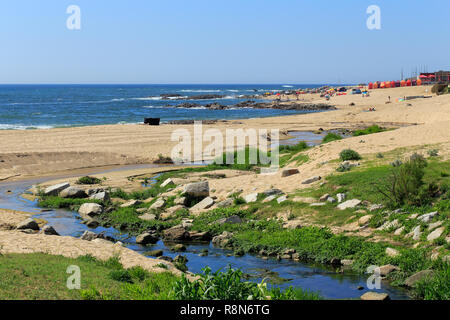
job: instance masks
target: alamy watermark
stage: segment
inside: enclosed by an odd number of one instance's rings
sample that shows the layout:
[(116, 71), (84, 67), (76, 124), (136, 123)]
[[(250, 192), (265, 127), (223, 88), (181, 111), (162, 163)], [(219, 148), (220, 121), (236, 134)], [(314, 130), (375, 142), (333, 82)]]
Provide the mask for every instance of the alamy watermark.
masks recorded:
[(79, 6), (75, 5), (71, 5), (67, 7), (66, 13), (70, 15), (67, 19), (66, 21), (66, 25), (67, 29), (72, 30), (80, 30), (81, 28), (81, 10)]
[(379, 6), (375, 5), (372, 5), (367, 8), (366, 12), (369, 16), (367, 19), (366, 24), (368, 29), (371, 30), (381, 30), (381, 10)]
[(67, 268), (66, 273), (71, 275), (67, 278), (67, 280), (66, 285), (69, 290), (80, 290), (81, 288), (81, 271), (79, 266), (75, 265), (71, 265)]
[(366, 270), (368, 274), (371, 274), (368, 278), (366, 282), (367, 288), (370, 290), (378, 289), (377, 290), (381, 289), (381, 278), (382, 280), (380, 268), (379, 266), (372, 265), (366, 268), (368, 269)]
[[(220, 129), (214, 128), (203, 130), (203, 126), (201, 121), (195, 121), (193, 127), (193, 134), (187, 129), (178, 129), (174, 130), (171, 136), (171, 140), (178, 143), (172, 150), (171, 155), (172, 160), (177, 164), (197, 162), (203, 162), (206, 160), (213, 160), (217, 164), (246, 164), (255, 165), (259, 164), (267, 167), (261, 172), (265, 173), (272, 172), (279, 167), (279, 129), (271, 129), (270, 132), (266, 129), (225, 129), (225, 137)], [(226, 154), (225, 158), (222, 154)]]

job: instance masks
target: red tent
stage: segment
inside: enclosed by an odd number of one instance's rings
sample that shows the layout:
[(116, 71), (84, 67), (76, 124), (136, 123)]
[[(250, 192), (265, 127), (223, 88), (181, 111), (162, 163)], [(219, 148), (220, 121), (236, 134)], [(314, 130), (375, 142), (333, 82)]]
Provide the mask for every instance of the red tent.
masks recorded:
[(412, 84), (411, 80), (407, 80), (406, 82), (406, 86), (412, 86)]
[(373, 84), (371, 81), (368, 85), (368, 89), (370, 90), (373, 89)]

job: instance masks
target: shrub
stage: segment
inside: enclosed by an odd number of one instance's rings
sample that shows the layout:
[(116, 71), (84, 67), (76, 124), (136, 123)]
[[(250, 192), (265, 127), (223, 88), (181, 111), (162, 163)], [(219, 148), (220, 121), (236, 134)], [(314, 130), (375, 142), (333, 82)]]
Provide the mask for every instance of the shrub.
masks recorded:
[(108, 276), (113, 280), (121, 282), (129, 283), (133, 283), (132, 277), (131, 276), (128, 270), (114, 270), (110, 272)]
[(428, 152), (427, 152), (430, 157), (437, 157), (439, 153), (440, 152), (436, 149), (431, 149), (433, 150), (428, 150)]
[(85, 176), (80, 178), (79, 178), (76, 183), (79, 184), (90, 185), (99, 184), (103, 181), (102, 180), (95, 177)]
[(363, 158), (355, 151), (351, 149), (346, 149), (342, 151), (341, 151), (340, 155), (340, 159), (343, 161), (354, 160), (359, 160)]
[(380, 159), (384, 158), (384, 155), (381, 153), (377, 153), (376, 157)]
[(436, 94), (438, 95), (443, 93), (447, 90), (448, 86), (447, 84), (436, 84), (432, 87), (431, 92)]
[(409, 160), (403, 164), (393, 167), (386, 183), (378, 189), (391, 204), (397, 207), (405, 205), (423, 205), (428, 203), (431, 190), (427, 190), (424, 186), (423, 178), (427, 164), (426, 160), (421, 156), (417, 154), (413, 154)]
[(279, 152), (282, 153), (297, 153), (308, 149), (309, 147), (305, 141), (301, 141), (295, 145), (285, 145), (279, 146)]
[(344, 138), (338, 134), (333, 133), (329, 133), (323, 138), (322, 143), (322, 144), (338, 140), (342, 140)]

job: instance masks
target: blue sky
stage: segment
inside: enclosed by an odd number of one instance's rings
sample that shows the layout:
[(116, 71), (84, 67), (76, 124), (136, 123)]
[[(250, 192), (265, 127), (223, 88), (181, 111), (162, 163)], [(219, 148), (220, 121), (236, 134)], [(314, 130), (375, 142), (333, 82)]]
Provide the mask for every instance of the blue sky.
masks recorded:
[[(347, 0), (342, 1), (308, 0), (140, 0), (122, 1), (100, 0), (2, 0), (0, 4), (0, 83), (353, 83), (380, 80), (399, 79), (402, 66), (407, 77), (415, 67), (428, 66), (428, 70), (450, 69), (450, 42), (448, 38), (450, 31), (450, 0), (387, 0), (383, 1)], [(67, 15), (66, 10), (69, 5), (78, 5), (81, 9), (81, 30), (67, 30), (66, 25)], [(366, 8), (373, 3), (381, 8), (381, 30), (368, 30)]]

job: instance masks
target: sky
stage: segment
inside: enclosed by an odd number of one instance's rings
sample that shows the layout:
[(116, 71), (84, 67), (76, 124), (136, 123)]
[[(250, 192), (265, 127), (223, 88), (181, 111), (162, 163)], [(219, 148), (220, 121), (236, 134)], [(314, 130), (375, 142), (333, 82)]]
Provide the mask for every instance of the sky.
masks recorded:
[[(338, 83), (347, 84), (400, 79), (402, 67), (406, 78), (415, 70), (450, 70), (450, 0), (346, 0), (342, 1), (328, 0), (142, 0), (122, 1), (100, 0), (1, 0), (0, 5), (0, 84), (43, 83), (60, 84), (65, 83), (159, 83), (163, 84), (178, 83), (240, 83), (278, 83), (289, 84)], [(381, 30), (368, 30), (366, 23), (369, 16), (366, 11), (371, 4), (379, 6), (381, 14)], [(70, 5), (77, 5), (81, 11), (81, 30), (68, 30), (66, 22), (70, 15), (66, 11)]]

